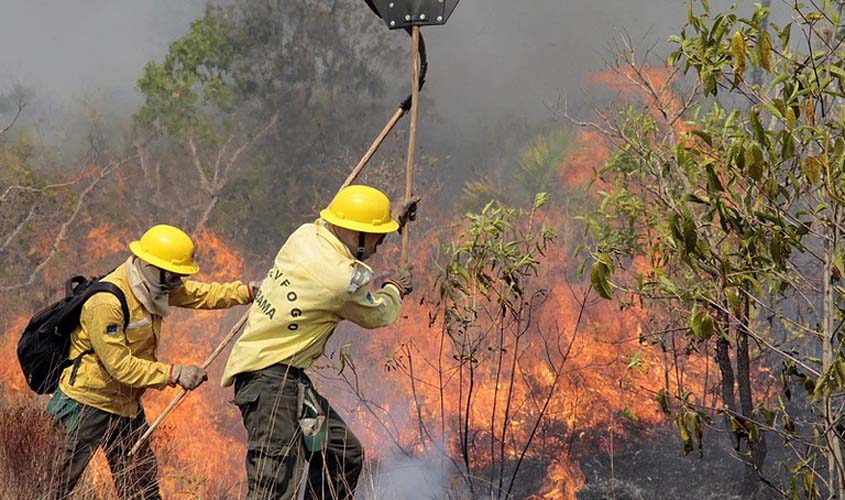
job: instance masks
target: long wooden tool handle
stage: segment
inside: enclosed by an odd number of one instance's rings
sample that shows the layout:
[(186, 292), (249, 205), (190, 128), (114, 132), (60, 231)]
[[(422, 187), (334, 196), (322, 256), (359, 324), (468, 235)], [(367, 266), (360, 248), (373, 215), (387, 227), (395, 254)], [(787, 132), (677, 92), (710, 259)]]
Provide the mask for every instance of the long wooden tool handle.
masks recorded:
[[(128, 453), (129, 456), (133, 455), (140, 447), (144, 442), (169, 414), (178, 406), (188, 393), (186, 389), (182, 388), (174, 399), (168, 405), (149, 427), (145, 432), (135, 443)], [(244, 325), (248, 317), (248, 313), (244, 313), (218, 345), (207, 358), (201, 367), (204, 369), (208, 368), (221, 353), (232, 339), (234, 338)]]
[[(420, 71), (419, 50), (419, 45), (420, 35), (419, 26), (412, 26), (412, 48), (411, 52), (412, 62), (412, 97), (410, 115), (409, 137), (407, 157), (406, 172), (405, 199), (411, 198), (413, 192), (414, 159), (416, 146), (416, 133), (418, 113), (419, 95), (419, 75)], [(400, 258), (400, 264), (405, 265), (408, 261), (409, 228), (406, 226), (402, 232), (402, 242)]]
[(393, 115), (362, 158), (354, 168), (341, 186), (340, 190), (351, 185), (378, 149), (384, 140), (396, 124), (401, 118), (405, 114), (405, 110), (400, 106)]

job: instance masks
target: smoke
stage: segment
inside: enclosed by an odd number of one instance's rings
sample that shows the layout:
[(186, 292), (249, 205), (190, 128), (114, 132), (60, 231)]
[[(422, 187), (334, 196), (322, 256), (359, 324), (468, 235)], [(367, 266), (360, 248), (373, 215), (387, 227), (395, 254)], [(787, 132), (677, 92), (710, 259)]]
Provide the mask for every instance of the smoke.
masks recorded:
[(143, 66), (150, 60), (164, 55), (170, 42), (186, 31), (190, 21), (202, 14), (205, 2), (201, 0), (184, 0), (177, 2), (158, 0), (139, 2), (128, 0), (101, 0), (66, 2), (35, 2), (24, 0), (4, 0), (0, 24), (0, 88), (17, 81), (35, 88), (39, 94), (50, 96), (58, 100), (73, 100), (95, 91), (108, 91), (119, 99), (137, 101), (141, 98), (133, 88)]
[[(546, 104), (566, 94), (575, 105), (589, 96), (585, 77), (591, 72), (602, 69), (614, 43), (623, 32), (646, 48), (655, 45), (655, 52), (663, 55), (667, 36), (676, 31), (686, 19), (687, 0), (606, 0), (598, 3), (592, 0), (533, 0), (527, 3), (510, 0), (462, 0), (447, 25), (424, 30), (429, 49), (430, 69), (425, 95), (444, 122), (426, 126), (462, 130), (479, 128), (479, 123), (505, 114), (513, 120), (541, 122), (551, 118)], [(134, 86), (145, 63), (153, 59), (161, 60), (170, 42), (187, 31), (189, 22), (203, 14), (204, 0), (167, 1), (98, 0), (67, 2), (34, 2), (26, 0), (5, 0), (0, 18), (0, 89), (18, 81), (35, 88), (40, 96), (63, 101), (77, 101), (92, 93), (105, 92), (115, 101), (137, 105), (141, 98)], [(395, 81), (396, 96), (406, 94), (409, 82)], [(728, 6), (729, 1), (713, 1), (714, 10)], [(407, 38), (404, 33), (396, 32), (396, 38)]]
[(444, 456), (436, 456), (433, 452), (426, 455), (415, 457), (408, 457), (404, 455), (387, 456), (380, 460), (372, 476), (371, 484), (364, 486), (368, 490), (372, 490), (372, 494), (368, 491), (365, 497), (386, 500), (429, 500), (447, 497), (447, 482), (443, 467), (448, 461)]

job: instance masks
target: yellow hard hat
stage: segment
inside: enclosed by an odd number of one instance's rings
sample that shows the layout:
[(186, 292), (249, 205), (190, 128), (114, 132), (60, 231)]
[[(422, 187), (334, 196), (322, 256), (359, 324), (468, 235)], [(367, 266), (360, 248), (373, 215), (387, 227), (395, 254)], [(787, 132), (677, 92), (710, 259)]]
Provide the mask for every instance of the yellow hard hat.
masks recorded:
[(146, 262), (167, 271), (182, 275), (189, 275), (197, 273), (200, 269), (194, 261), (194, 246), (189, 236), (181, 230), (173, 226), (161, 224), (154, 226), (146, 231), (139, 240), (130, 243), (129, 248), (134, 255)]
[(390, 202), (386, 195), (377, 189), (362, 185), (352, 185), (341, 190), (327, 207), (320, 212), (321, 218), (335, 226), (357, 231), (380, 234), (395, 232), (399, 227), (399, 223), (391, 218)]

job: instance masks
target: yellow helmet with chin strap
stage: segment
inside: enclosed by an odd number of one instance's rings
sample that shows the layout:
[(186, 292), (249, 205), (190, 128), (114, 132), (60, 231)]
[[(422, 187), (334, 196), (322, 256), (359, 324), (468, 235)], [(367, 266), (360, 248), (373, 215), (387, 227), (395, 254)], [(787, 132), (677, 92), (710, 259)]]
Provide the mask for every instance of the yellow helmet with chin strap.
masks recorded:
[(142, 260), (161, 269), (182, 275), (190, 275), (198, 272), (199, 268), (194, 259), (194, 246), (189, 236), (181, 230), (173, 226), (161, 224), (154, 226), (146, 231), (138, 241), (131, 242), (129, 246), (132, 253)]
[(399, 227), (399, 223), (391, 218), (391, 211), (390, 202), (387, 196), (377, 189), (362, 185), (352, 185), (341, 190), (334, 198), (327, 208), (323, 209), (320, 213), (321, 218), (335, 226), (351, 230), (367, 233), (382, 234), (395, 232)]

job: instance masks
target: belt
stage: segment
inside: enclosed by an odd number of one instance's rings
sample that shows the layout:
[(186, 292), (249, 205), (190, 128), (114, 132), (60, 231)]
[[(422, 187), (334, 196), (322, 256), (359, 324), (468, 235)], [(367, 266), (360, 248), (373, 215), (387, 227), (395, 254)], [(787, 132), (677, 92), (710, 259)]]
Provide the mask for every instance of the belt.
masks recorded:
[(277, 375), (289, 378), (307, 378), (304, 368), (296, 367), (282, 363), (277, 363), (261, 370)]

